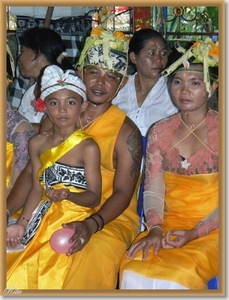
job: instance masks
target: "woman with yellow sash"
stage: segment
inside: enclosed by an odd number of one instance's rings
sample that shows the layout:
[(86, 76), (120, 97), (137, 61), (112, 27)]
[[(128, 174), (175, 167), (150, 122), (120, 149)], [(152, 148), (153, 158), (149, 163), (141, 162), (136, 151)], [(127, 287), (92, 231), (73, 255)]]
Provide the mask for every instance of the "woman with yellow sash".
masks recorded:
[(180, 109), (179, 113), (157, 123), (149, 129), (146, 156), (144, 199), (144, 208), (147, 230), (139, 235), (131, 246), (121, 263), (120, 276), (120, 289), (206, 289), (208, 281), (218, 274), (218, 113), (208, 108), (208, 100), (217, 87), (218, 61), (218, 45), (207, 39), (205, 42), (201, 41), (194, 43), (187, 52), (180, 48), (184, 54), (165, 71), (164, 75), (169, 75), (168, 86), (172, 101)]
[[(61, 288), (65, 278), (72, 266), (73, 256), (69, 258), (66, 254), (60, 254), (53, 251), (50, 244), (50, 238), (55, 231), (61, 228), (63, 223), (73, 220), (83, 220), (95, 212), (95, 207), (99, 205), (101, 192), (100, 151), (98, 146), (94, 139), (76, 126), (76, 121), (81, 111), (85, 106), (86, 95), (84, 83), (70, 70), (64, 72), (58, 66), (50, 65), (44, 69), (41, 79), (41, 90), (40, 99), (36, 100), (35, 105), (40, 111), (44, 109), (53, 125), (50, 130), (34, 136), (29, 143), (29, 147), (32, 169), (32, 188), (29, 193), (21, 214), (16, 223), (7, 227), (7, 288), (28, 289), (46, 289)], [(85, 236), (84, 232), (79, 232), (72, 247), (82, 248), (85, 241)]]

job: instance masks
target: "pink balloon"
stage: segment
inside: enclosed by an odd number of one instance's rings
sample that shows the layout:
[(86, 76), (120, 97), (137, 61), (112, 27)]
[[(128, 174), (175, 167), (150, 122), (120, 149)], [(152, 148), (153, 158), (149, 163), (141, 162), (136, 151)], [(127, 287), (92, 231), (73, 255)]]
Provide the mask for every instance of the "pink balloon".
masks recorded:
[(50, 243), (51, 247), (55, 252), (60, 253), (67, 253), (67, 252), (71, 245), (74, 244), (75, 240), (73, 243), (69, 243), (68, 240), (71, 238), (75, 231), (71, 228), (63, 228), (58, 230), (53, 233), (50, 239)]

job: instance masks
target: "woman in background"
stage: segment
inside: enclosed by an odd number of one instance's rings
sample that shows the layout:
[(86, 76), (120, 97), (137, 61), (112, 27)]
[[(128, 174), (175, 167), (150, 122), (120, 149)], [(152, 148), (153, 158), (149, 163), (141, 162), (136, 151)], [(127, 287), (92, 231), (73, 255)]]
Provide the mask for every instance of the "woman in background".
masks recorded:
[(152, 29), (141, 29), (143, 30), (136, 31), (130, 41), (128, 53), (130, 61), (136, 68), (136, 73), (130, 76), (126, 84), (119, 92), (112, 102), (127, 113), (127, 114), (135, 123), (141, 131), (142, 136), (146, 136), (147, 130), (152, 124), (177, 112), (177, 108), (173, 104), (168, 93), (166, 79), (161, 76), (161, 72), (166, 68), (168, 58), (166, 42), (162, 35), (158, 32)]
[[(34, 27), (26, 30), (23, 35), (21, 45), (21, 52), (18, 59), (18, 64), (19, 70), (22, 76), (30, 79), (31, 84), (22, 97), (21, 102), (18, 108), (19, 112), (23, 115), (32, 123), (37, 132), (39, 131), (39, 125), (34, 123), (40, 123), (44, 113), (36, 110), (33, 103), (36, 98), (36, 82), (42, 68), (48, 65), (54, 64), (59, 66), (63, 69), (71, 69), (73, 68), (70, 64), (66, 56), (67, 54), (65, 51), (66, 47), (64, 43), (59, 34), (52, 30), (48, 28), (42, 28)], [(14, 81), (11, 87), (13, 87)]]

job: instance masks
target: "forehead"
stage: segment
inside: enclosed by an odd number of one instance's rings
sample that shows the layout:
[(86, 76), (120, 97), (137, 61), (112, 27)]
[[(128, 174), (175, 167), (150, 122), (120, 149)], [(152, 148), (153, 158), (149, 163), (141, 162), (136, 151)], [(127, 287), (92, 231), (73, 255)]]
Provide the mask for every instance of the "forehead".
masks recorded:
[(183, 77), (194, 77), (203, 78), (203, 66), (198, 64), (199, 65), (192, 64), (194, 65), (190, 65), (188, 69), (186, 69), (183, 67), (182, 67), (176, 71), (175, 70), (175, 75), (174, 77), (182, 76)]
[(166, 45), (162, 39), (157, 37), (152, 37), (152, 38), (146, 41), (145, 42), (144, 46), (142, 50), (144, 49), (148, 49), (152, 48), (157, 49), (165, 49), (166, 47)]
[(34, 51), (32, 49), (28, 48), (23, 45), (21, 46), (21, 50), (23, 50), (23, 52), (29, 52), (34, 53)]

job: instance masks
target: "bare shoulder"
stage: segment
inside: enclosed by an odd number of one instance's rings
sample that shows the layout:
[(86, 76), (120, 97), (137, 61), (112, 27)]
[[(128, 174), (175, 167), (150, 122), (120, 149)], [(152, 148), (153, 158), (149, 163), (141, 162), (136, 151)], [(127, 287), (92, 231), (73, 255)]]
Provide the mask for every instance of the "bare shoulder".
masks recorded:
[(128, 117), (126, 117), (124, 122), (121, 128), (118, 138), (119, 139), (123, 141), (124, 140), (128, 143), (126, 144), (131, 144), (136, 147), (140, 147), (141, 149), (142, 139), (140, 131), (134, 122)]
[(50, 140), (48, 136), (41, 134), (35, 134), (34, 136), (30, 138), (29, 142), (29, 146), (33, 148), (34, 149), (39, 149), (44, 150), (48, 148), (46, 147), (50, 144)]
[(116, 141), (115, 147), (114, 158), (114, 164), (118, 171), (122, 172), (124, 177), (126, 178), (130, 177), (133, 182), (136, 182), (138, 178), (141, 164), (142, 154), (142, 137), (140, 132), (138, 128), (134, 122), (130, 118), (126, 117), (124, 122), (122, 126)]
[(85, 152), (86, 152), (87, 155), (91, 153), (92, 155), (92, 153), (100, 151), (99, 148), (99, 147), (96, 141), (92, 138), (88, 138), (84, 140), (80, 143), (80, 145), (82, 148), (81, 150)]
[(87, 148), (85, 147), (98, 147), (98, 145), (94, 138), (90, 137), (89, 137), (85, 139), (80, 143), (84, 146), (83, 147)]
[[(142, 157), (142, 137), (140, 131), (134, 122), (128, 117), (126, 117), (118, 135), (115, 146), (115, 158), (118, 158), (119, 161), (122, 161), (122, 164), (127, 164), (129, 160), (129, 162), (134, 169), (137, 170), (140, 165)], [(135, 174), (139, 173), (136, 170)]]

